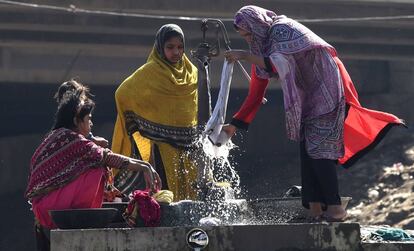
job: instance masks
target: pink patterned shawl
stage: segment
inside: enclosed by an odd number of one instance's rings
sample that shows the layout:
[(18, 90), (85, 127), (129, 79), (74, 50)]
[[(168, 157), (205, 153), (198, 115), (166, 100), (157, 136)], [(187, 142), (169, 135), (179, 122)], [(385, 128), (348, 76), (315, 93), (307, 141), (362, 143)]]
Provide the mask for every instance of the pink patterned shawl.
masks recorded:
[(102, 167), (102, 163), (104, 156), (104, 149), (100, 147), (80, 134), (65, 128), (60, 128), (50, 132), (36, 150), (31, 160), (29, 180), (25, 195), (29, 199), (47, 194), (47, 193), (63, 186), (76, 178), (83, 173), (91, 168), (97, 168)]

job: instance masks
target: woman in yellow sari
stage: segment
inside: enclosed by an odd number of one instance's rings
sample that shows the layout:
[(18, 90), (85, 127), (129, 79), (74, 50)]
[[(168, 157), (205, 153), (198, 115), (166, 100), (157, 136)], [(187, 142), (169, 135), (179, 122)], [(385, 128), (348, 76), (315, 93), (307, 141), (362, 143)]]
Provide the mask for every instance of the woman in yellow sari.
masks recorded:
[[(174, 24), (168, 24), (161, 27), (157, 33), (155, 43), (146, 63), (125, 80), (118, 88), (115, 94), (118, 115), (113, 133), (112, 148), (114, 152), (130, 156), (136, 155), (142, 159), (151, 162), (159, 172), (163, 183), (163, 189), (171, 190), (174, 194), (174, 200), (195, 199), (196, 195), (196, 187), (197, 171), (188, 149), (193, 145), (197, 138), (197, 69), (190, 61), (184, 53), (184, 35), (180, 27)], [(128, 183), (126, 174), (117, 174), (120, 183)]]

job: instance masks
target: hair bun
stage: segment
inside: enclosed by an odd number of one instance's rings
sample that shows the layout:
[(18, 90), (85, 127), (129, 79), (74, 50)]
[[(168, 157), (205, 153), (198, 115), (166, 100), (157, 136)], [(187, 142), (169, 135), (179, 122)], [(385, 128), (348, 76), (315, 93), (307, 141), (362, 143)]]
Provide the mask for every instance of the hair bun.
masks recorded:
[(57, 103), (61, 103), (62, 100), (65, 95), (72, 93), (79, 93), (79, 97), (87, 99), (89, 94), (90, 96), (89, 90), (90, 89), (79, 82), (73, 79), (63, 83), (59, 86), (58, 91), (55, 93), (54, 98), (55, 99)]

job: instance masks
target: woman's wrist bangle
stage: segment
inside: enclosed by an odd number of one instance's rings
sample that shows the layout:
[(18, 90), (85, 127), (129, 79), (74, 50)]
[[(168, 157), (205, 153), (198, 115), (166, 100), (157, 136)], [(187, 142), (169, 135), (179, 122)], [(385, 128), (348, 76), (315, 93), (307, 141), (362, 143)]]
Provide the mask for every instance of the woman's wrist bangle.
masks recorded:
[(89, 132), (89, 133), (86, 138), (90, 140), (92, 140), (93, 136), (92, 132)]

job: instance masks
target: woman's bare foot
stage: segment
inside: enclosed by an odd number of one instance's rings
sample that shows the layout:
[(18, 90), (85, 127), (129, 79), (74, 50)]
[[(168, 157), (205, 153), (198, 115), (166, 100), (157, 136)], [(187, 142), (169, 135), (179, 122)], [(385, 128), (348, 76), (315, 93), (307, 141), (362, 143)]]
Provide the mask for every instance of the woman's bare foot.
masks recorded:
[(347, 214), (346, 210), (343, 209), (341, 205), (328, 205), (326, 212), (325, 211), (324, 216), (331, 221), (343, 221), (343, 220), (347, 215)]
[(321, 216), (323, 212), (322, 209), (321, 203), (317, 202), (309, 202), (309, 208), (310, 206), (309, 210), (310, 208), (309, 215), (311, 217), (317, 217)]

